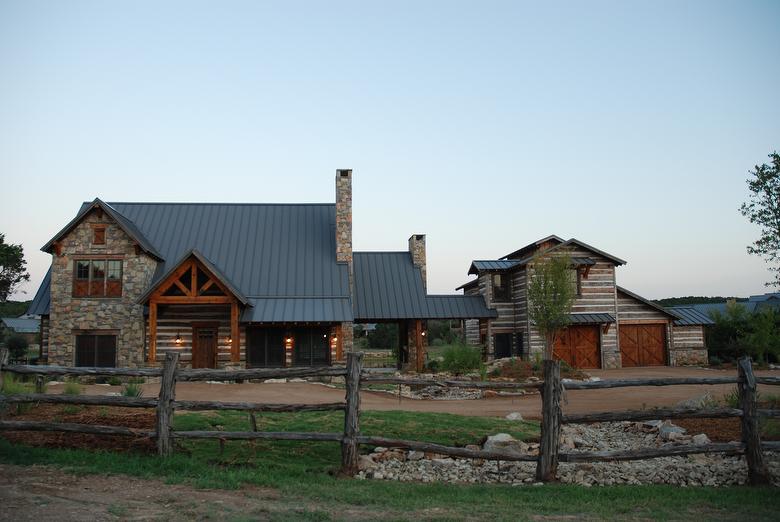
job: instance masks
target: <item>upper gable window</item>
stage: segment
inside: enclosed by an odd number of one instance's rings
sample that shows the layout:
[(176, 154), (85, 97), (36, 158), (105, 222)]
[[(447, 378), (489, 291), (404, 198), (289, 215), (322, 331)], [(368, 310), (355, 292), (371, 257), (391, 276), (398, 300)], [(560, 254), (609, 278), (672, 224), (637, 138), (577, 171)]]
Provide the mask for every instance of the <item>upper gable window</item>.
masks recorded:
[(106, 245), (106, 227), (103, 225), (97, 225), (93, 227), (93, 234), (92, 245)]
[(81, 259), (76, 261), (74, 268), (73, 291), (73, 297), (122, 297), (122, 259)]
[(493, 274), (492, 277), (493, 301), (510, 301), (510, 279), (508, 274)]
[(583, 272), (578, 268), (576, 267), (570, 271), (571, 283), (574, 288), (577, 297), (582, 297), (582, 288)]

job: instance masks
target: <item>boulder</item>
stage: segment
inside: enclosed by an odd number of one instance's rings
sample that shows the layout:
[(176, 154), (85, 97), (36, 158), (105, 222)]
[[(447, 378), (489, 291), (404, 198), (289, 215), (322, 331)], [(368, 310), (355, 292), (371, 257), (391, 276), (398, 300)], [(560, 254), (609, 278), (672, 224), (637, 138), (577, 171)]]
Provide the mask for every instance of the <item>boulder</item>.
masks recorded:
[(518, 455), (527, 453), (528, 446), (523, 442), (516, 439), (510, 435), (505, 433), (500, 433), (495, 435), (489, 436), (483, 445), (483, 450), (493, 452), (510, 454), (514, 455)]
[(687, 431), (683, 428), (673, 424), (669, 421), (665, 421), (659, 428), (659, 435), (662, 440), (672, 440), (671, 433), (683, 434)]
[(425, 453), (420, 451), (414, 451), (414, 450), (409, 452), (407, 456), (407, 460), (412, 461), (416, 461), (423, 460), (425, 457)]
[(508, 420), (515, 421), (523, 421), (523, 419), (522, 415), (518, 412), (513, 412), (508, 414), (505, 418)]
[(358, 466), (359, 470), (363, 471), (375, 468), (377, 464), (370, 456), (364, 455), (360, 455), (358, 462)]
[(676, 406), (679, 408), (693, 408), (698, 409), (703, 408), (714, 403), (713, 399), (709, 392), (708, 392), (700, 396), (678, 402)]
[(692, 441), (693, 444), (698, 445), (704, 445), (712, 443), (707, 435), (702, 433), (703, 434), (698, 434), (693, 436)]

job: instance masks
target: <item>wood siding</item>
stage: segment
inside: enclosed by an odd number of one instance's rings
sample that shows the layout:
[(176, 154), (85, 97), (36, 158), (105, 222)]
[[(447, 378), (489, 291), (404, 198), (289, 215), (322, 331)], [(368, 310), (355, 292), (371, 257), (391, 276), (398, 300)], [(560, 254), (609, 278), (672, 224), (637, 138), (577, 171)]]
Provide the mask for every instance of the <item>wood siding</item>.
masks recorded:
[(708, 354), (705, 341), (705, 337), (704, 326), (699, 325), (693, 326), (672, 326), (673, 337), (672, 348), (670, 354), (671, 364), (676, 366), (693, 364), (698, 365), (708, 364)]
[(48, 364), (49, 337), (50, 323), (48, 315), (42, 315), (40, 322), (40, 357), (39, 364)]

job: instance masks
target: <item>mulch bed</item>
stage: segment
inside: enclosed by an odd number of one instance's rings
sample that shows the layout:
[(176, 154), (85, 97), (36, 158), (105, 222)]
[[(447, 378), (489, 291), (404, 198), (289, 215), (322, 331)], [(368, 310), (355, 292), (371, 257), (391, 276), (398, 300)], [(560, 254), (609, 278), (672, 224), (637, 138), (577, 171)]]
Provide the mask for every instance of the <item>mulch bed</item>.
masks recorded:
[[(694, 419), (679, 419), (672, 421), (677, 425), (686, 429), (689, 435), (704, 433), (709, 437), (712, 442), (729, 442), (741, 440), (741, 422), (739, 418), (705, 419)], [(780, 436), (776, 435), (769, 435), (762, 433), (762, 440), (770, 441), (775, 440), (780, 440)], [(760, 408), (772, 409), (777, 405), (767, 402), (760, 402), (756, 405)]]
[[(153, 409), (146, 409), (92, 406), (74, 406), (42, 404), (18, 411), (14, 405), (2, 416), (6, 420), (42, 421), (128, 427), (151, 431), (155, 430), (155, 413)], [(31, 446), (95, 450), (128, 451), (151, 453), (156, 452), (156, 441), (150, 438), (113, 435), (100, 435), (60, 432), (6, 431), (0, 432), (0, 436), (12, 442)]]

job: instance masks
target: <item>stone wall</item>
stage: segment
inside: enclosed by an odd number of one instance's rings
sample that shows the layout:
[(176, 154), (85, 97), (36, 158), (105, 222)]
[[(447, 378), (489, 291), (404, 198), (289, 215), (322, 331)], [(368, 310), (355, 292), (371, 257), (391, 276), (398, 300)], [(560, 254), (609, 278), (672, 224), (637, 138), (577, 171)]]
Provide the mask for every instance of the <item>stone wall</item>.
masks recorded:
[(427, 289), (427, 279), (426, 256), (426, 236), (423, 234), (414, 234), (408, 239), (409, 250), (414, 266), (420, 268), (423, 282), (423, 287)]
[(700, 325), (693, 326), (672, 326), (672, 335), (673, 338), (669, 355), (670, 363), (673, 366), (696, 365), (708, 365), (708, 352), (705, 344), (704, 327)]
[[(51, 296), (48, 359), (50, 364), (71, 365), (75, 363), (75, 337), (78, 332), (100, 330), (117, 332), (117, 366), (135, 367), (144, 365), (144, 326), (143, 307), (135, 302), (149, 286), (157, 264), (155, 260), (143, 253), (137, 254), (134, 242), (106, 213), (99, 217), (97, 211), (92, 211), (69, 233), (61, 241), (60, 255), (52, 255)], [(97, 258), (104, 255), (121, 256), (123, 261), (122, 284), (122, 296), (118, 298), (73, 298), (74, 256), (93, 255)], [(94, 224), (106, 225), (106, 236), (105, 245), (92, 245)]]

